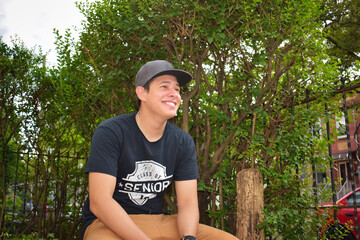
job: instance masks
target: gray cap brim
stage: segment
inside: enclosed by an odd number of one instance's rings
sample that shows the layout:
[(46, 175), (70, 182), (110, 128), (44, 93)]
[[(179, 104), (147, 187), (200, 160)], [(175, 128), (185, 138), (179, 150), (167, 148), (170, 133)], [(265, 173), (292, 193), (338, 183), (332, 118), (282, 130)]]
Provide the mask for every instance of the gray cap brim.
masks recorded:
[(172, 64), (166, 61), (162, 60), (156, 60), (147, 63), (142, 67), (141, 67), (136, 76), (135, 85), (135, 87), (141, 86), (145, 86), (146, 83), (155, 78), (164, 75), (170, 75), (175, 76), (180, 86), (184, 86), (185, 85), (192, 80), (192, 75), (189, 73), (185, 71), (179, 69), (175, 69)]

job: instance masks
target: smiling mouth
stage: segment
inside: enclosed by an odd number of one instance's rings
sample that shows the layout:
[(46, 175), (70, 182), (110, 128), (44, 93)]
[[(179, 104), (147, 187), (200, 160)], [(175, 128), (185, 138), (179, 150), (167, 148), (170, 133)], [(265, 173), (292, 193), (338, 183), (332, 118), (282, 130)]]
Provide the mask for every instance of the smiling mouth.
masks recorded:
[(165, 102), (166, 105), (167, 103), (167, 105), (175, 107), (176, 105), (176, 103), (174, 102)]

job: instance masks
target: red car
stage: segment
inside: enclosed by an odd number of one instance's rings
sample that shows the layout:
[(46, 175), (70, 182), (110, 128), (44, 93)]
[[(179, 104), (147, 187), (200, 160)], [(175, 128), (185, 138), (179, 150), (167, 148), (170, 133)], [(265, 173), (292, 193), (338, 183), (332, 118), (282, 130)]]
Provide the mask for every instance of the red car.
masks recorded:
[[(338, 234), (338, 239), (347, 240), (356, 240), (355, 216), (353, 192), (351, 192), (346, 195), (337, 201), (336, 206), (340, 206), (337, 209), (337, 222), (335, 224), (333, 203), (332, 202), (320, 204), (319, 206), (320, 208), (319, 212), (321, 216), (322, 215), (327, 214), (325, 222), (325, 228), (324, 228), (327, 239), (337, 239)], [(357, 206), (356, 211), (358, 219), (358, 225), (360, 229), (360, 188), (355, 189), (355, 202)], [(350, 206), (349, 208), (345, 208), (346, 206)], [(360, 231), (359, 229), (359, 235)]]

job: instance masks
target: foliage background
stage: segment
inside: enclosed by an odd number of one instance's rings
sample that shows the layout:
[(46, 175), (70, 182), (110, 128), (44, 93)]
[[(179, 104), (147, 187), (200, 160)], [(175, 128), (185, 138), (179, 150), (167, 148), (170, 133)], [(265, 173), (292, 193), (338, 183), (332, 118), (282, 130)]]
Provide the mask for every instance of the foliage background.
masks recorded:
[[(137, 70), (149, 60), (164, 59), (173, 63), (175, 67), (191, 72), (195, 78), (182, 92), (182, 106), (177, 117), (171, 121), (192, 135), (196, 144), (200, 175), (199, 188), (200, 221), (236, 234), (236, 174), (247, 168), (261, 169), (264, 180), (265, 206), (262, 226), (268, 239), (315, 239), (316, 227), (321, 224), (311, 207), (328, 197), (330, 192), (313, 192), (312, 173), (328, 171), (327, 147), (329, 143), (325, 128), (316, 138), (310, 127), (320, 122), (324, 124), (339, 110), (338, 103), (341, 97), (330, 94), (341, 87), (340, 77), (354, 80), (347, 85), (359, 83), (354, 73), (359, 66), (357, 45), (335, 43), (330, 39), (340, 39), (347, 34), (358, 34), (358, 30), (338, 23), (348, 21), (350, 13), (356, 15), (357, 3), (335, 5), (332, 1), (298, 0), (290, 1), (234, 0), (222, 1), (148, 0), (138, 1), (104, 0), (95, 3), (79, 2), (78, 7), (86, 17), (78, 41), (74, 41), (69, 32), (63, 35), (55, 31), (57, 38), (58, 61), (56, 67), (47, 67), (43, 54), (25, 48), (18, 39), (11, 48), (1, 41), (1, 157), (2, 183), (0, 228), (4, 234), (14, 237), (29, 233), (34, 237), (68, 239), (79, 239), (81, 228), (81, 210), (86, 194), (86, 177), (83, 173), (93, 132), (98, 124), (109, 117), (136, 110), (134, 80)], [(165, 197), (164, 210), (173, 213), (177, 211), (172, 187)], [(349, 9), (349, 15), (341, 14), (338, 8)], [(358, 45), (358, 38), (351, 38)], [(325, 111), (325, 103), (329, 110)]]

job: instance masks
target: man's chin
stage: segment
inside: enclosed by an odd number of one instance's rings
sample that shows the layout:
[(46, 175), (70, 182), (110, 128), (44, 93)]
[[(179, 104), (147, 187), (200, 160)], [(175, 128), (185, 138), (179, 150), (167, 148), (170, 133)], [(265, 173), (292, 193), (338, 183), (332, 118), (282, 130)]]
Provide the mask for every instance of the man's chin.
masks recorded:
[(177, 117), (177, 112), (175, 112), (167, 114), (167, 118), (170, 119), (175, 117), (176, 115)]

